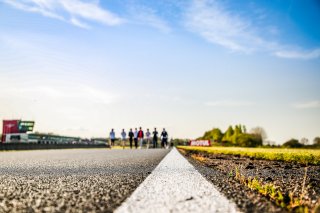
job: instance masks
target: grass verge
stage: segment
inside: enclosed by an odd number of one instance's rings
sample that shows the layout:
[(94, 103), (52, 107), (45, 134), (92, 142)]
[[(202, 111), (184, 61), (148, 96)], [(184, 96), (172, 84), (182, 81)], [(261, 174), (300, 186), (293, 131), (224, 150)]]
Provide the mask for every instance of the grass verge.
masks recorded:
[(230, 147), (207, 147), (185, 146), (178, 146), (177, 148), (181, 150), (203, 152), (214, 154), (241, 155), (239, 156), (250, 157), (257, 159), (270, 160), (274, 160), (292, 162), (305, 164), (320, 165), (320, 150), (300, 149), (295, 149), (273, 148), (252, 148)]
[[(303, 184), (302, 189), (302, 190), (299, 196), (294, 196), (294, 192), (290, 192), (289, 194), (283, 194), (283, 190), (278, 186), (277, 186), (272, 183), (264, 183), (256, 177), (247, 177), (241, 174), (238, 168), (236, 168), (234, 172), (234, 178), (238, 181), (243, 185), (259, 193), (273, 201), (279, 206), (288, 210), (291, 211), (298, 213), (306, 213), (310, 212), (307, 206), (308, 202), (311, 202), (308, 200), (304, 200), (305, 188), (305, 184)], [(306, 179), (307, 168), (306, 166), (306, 168), (305, 177)], [(231, 171), (230, 174), (233, 175), (233, 171)], [(305, 179), (304, 180), (305, 183)]]

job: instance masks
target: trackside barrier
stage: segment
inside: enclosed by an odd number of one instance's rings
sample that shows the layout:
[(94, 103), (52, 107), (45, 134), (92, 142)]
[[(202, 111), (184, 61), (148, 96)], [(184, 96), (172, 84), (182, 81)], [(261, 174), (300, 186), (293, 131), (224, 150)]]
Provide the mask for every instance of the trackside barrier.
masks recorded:
[(50, 149), (64, 149), (83, 148), (110, 148), (110, 146), (105, 144), (45, 144), (19, 143), (0, 143), (0, 150), (31, 150)]
[(191, 140), (190, 142), (190, 146), (211, 146), (211, 144), (210, 140)]

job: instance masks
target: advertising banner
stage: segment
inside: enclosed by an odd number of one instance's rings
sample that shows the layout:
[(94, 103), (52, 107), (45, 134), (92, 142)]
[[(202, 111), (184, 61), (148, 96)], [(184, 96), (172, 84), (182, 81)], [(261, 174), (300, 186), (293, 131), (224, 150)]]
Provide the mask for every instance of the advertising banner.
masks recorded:
[(19, 133), (19, 120), (3, 120), (3, 134), (15, 133)]
[(211, 144), (210, 140), (194, 140), (190, 141), (190, 146), (211, 146)]
[(33, 131), (34, 125), (35, 122), (33, 121), (20, 121), (18, 126), (20, 134), (21, 133), (25, 133), (31, 131)]
[(5, 140), (6, 134), (15, 133), (19, 133), (19, 120), (3, 120), (3, 124), (2, 137), (1, 141), (4, 142)]
[(11, 134), (17, 134), (26, 133), (32, 131), (33, 131), (34, 126), (35, 122), (34, 121), (30, 121), (12, 120), (3, 120), (3, 125), (2, 136), (1, 141), (4, 142), (6, 141), (6, 135)]

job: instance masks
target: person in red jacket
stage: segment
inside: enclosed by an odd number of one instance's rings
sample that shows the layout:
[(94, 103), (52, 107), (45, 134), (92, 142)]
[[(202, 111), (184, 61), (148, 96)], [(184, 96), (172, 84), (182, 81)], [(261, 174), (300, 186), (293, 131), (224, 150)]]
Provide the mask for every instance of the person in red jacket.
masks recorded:
[(139, 145), (140, 149), (142, 149), (144, 135), (144, 131), (143, 133), (141, 126), (139, 129), (138, 135)]

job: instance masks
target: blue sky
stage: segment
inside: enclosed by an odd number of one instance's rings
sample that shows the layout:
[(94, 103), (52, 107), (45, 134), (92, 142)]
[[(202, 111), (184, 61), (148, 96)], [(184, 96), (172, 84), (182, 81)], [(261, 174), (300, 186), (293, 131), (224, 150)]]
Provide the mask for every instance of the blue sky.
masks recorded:
[(305, 136), (310, 140), (320, 135), (320, 25), (320, 2), (315, 0), (295, 0), (233, 1), (229, 0), (169, 1), (143, 1), (127, 0), (123, 1), (73, 0), (0, 0), (0, 119), (18, 118), (35, 120), (38, 131), (89, 137), (107, 135), (111, 127), (117, 129), (135, 127), (166, 127), (172, 137), (193, 138), (214, 127), (225, 129), (231, 124), (245, 123), (249, 130), (259, 125), (266, 130), (269, 140), (281, 143), (293, 137), (300, 139)]

